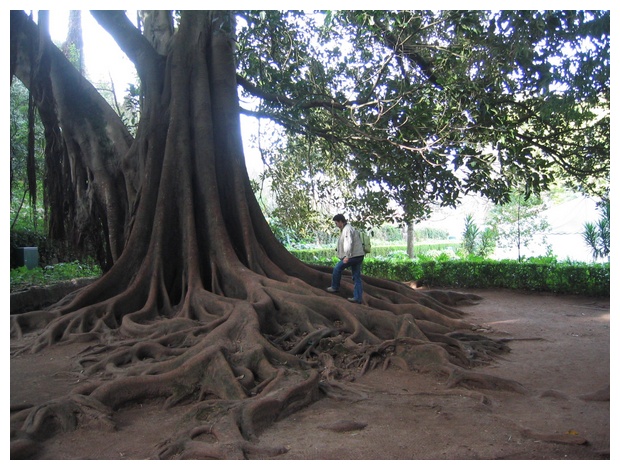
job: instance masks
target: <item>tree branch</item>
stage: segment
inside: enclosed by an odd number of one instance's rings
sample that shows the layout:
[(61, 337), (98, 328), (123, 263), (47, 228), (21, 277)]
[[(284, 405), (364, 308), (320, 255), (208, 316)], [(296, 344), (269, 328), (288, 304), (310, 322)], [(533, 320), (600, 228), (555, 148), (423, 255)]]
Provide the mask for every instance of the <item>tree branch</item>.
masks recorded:
[(299, 109), (322, 108), (330, 110), (334, 109), (344, 111), (349, 109), (348, 105), (332, 100), (319, 100), (299, 101), (288, 98), (285, 96), (268, 92), (256, 86), (237, 73), (237, 83), (241, 86), (249, 93), (272, 103), (278, 103)]
[(93, 10), (90, 12), (95, 19), (113, 38), (122, 50), (134, 64), (138, 74), (143, 83), (148, 82), (148, 77), (155, 76), (155, 70), (159, 68), (163, 63), (163, 57), (158, 54), (148, 41), (130, 21), (123, 11)]
[(406, 40), (402, 41), (398, 38), (381, 22), (375, 19), (376, 24), (381, 30), (383, 34), (378, 37), (383, 40), (384, 44), (396, 53), (408, 58), (411, 62), (417, 65), (429, 81), (440, 90), (444, 88), (443, 87), (433, 70), (433, 64), (416, 52), (414, 48), (407, 45)]

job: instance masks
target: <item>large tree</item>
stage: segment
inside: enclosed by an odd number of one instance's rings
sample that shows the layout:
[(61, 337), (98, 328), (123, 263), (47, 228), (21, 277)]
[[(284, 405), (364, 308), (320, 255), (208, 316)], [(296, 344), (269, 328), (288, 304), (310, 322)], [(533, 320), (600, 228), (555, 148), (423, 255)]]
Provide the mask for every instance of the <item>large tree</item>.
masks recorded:
[[(65, 189), (53, 202), (58, 223), (70, 223), (79, 234), (87, 231), (104, 241), (110, 268), (100, 279), (45, 310), (11, 316), (11, 333), (27, 345), (20, 352), (35, 351), (66, 341), (92, 341), (78, 361), (85, 377), (69, 396), (14, 414), (12, 420), (22, 426), (11, 443), (15, 455), (27, 455), (52, 432), (71, 429), (86, 422), (112, 424), (114, 409), (145, 399), (161, 400), (162, 406), (193, 403), (193, 413), (177, 436), (166, 436), (159, 457), (245, 457), (284, 450), (260, 448), (255, 439), (264, 426), (339, 388), (351, 378), (384, 360), (415, 370), (433, 370), (450, 376), (450, 384), (522, 390), (517, 383), (476, 373), (471, 368), (505, 346), (474, 334), (455, 303), (473, 298), (454, 293), (413, 290), (399, 283), (364, 277), (364, 304), (349, 304), (345, 298), (352, 290), (350, 279), (344, 282), (341, 296), (326, 293), (331, 269), (308, 266), (295, 258), (277, 241), (259, 209), (245, 167), (239, 120), (238, 84), (259, 96), (274, 98), (273, 90), (262, 90), (237, 73), (235, 58), (235, 18), (232, 12), (182, 11), (174, 23), (170, 12), (143, 12), (144, 31), (137, 29), (122, 12), (104, 11), (92, 12), (136, 66), (142, 89), (141, 117), (135, 138), (127, 130), (119, 117), (51, 42), (43, 21), (37, 26), (24, 12), (11, 11), (11, 73), (31, 90), (45, 129), (47, 155)], [(352, 103), (315, 99), (303, 102), (279, 98), (296, 113), (303, 109), (344, 109)], [(299, 120), (312, 125), (312, 115)], [(434, 79), (426, 69), (424, 79)]]

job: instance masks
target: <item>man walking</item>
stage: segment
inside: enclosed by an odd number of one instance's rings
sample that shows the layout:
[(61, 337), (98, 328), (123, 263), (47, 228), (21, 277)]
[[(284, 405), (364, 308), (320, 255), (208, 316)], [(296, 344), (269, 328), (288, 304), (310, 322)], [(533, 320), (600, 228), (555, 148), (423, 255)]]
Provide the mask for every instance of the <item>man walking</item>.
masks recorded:
[(347, 299), (351, 302), (361, 303), (363, 293), (361, 275), (361, 268), (364, 258), (365, 253), (359, 233), (350, 225), (342, 214), (338, 214), (333, 217), (333, 220), (341, 232), (338, 242), (337, 249), (337, 256), (340, 260), (333, 269), (332, 284), (326, 291), (334, 293), (339, 291), (342, 271), (347, 268), (351, 268), (354, 285), (354, 293), (353, 297)]

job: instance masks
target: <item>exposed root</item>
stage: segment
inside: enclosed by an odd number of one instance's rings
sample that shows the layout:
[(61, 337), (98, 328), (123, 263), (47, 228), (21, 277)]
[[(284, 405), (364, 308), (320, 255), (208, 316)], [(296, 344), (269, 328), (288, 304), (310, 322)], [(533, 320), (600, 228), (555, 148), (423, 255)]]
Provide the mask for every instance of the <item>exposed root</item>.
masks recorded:
[(117, 307), (130, 305), (126, 292), (94, 306), (62, 314), (58, 310), (17, 316), (11, 320), (15, 335), (46, 325), (41, 334), (35, 337), (30, 350), (36, 351), (51, 344), (89, 338), (98, 340), (79, 354), (77, 362), (80, 384), (69, 397), (19, 412), (24, 425), (13, 439), (14, 455), (26, 455), (33, 450), (33, 443), (80, 426), (96, 426), (113, 430), (113, 411), (132, 403), (153, 399), (161, 400), (164, 407), (193, 403), (188, 428), (160, 445), (158, 457), (169, 459), (216, 458), (220, 459), (259, 458), (282, 454), (286, 448), (264, 448), (256, 444), (257, 435), (268, 425), (326, 395), (345, 400), (365, 399), (367, 392), (353, 381), (373, 369), (394, 366), (410, 371), (450, 373), (449, 387), (509, 390), (524, 393), (524, 388), (515, 382), (474, 373), (466, 369), (486, 363), (509, 350), (505, 344), (470, 332), (476, 327), (461, 319), (463, 314), (452, 307), (459, 301), (479, 300), (460, 294), (421, 293), (401, 286), (390, 290), (391, 284), (368, 285), (369, 305), (355, 305), (299, 282), (280, 282), (251, 274), (243, 278), (244, 298), (236, 300), (200, 290), (174, 308), (168, 301), (156, 303), (152, 292), (142, 306), (131, 299), (132, 311), (122, 314)]
[(559, 444), (578, 445), (584, 445), (588, 444), (588, 440), (580, 435), (566, 434), (554, 434), (540, 433), (534, 432), (528, 429), (521, 430), (521, 435), (526, 438), (533, 439), (539, 441), (555, 443)]
[(60, 316), (60, 312), (52, 310), (39, 310), (16, 315), (11, 315), (10, 320), (11, 324), (10, 331), (11, 337), (15, 337), (22, 340), (24, 333), (41, 329), (48, 325), (52, 320)]
[(23, 424), (21, 430), (24, 435), (33, 440), (40, 440), (46, 438), (55, 433), (72, 431), (80, 427), (85, 427), (112, 431), (115, 427), (111, 417), (111, 410), (103, 405), (98, 401), (83, 395), (71, 395), (67, 397), (51, 401), (33, 408), (28, 415)]
[(451, 291), (427, 290), (424, 294), (443, 304), (451, 306), (464, 305), (475, 305), (482, 301), (482, 297), (475, 294), (455, 292)]
[(281, 374), (278, 380), (278, 386), (260, 396), (242, 402), (218, 401), (207, 401), (200, 404), (191, 412), (191, 418), (207, 425), (199, 424), (187, 433), (183, 433), (160, 445), (159, 459), (235, 459), (269, 457), (279, 455), (287, 451), (285, 447), (267, 448), (254, 444), (259, 431), (273, 422), (290, 414), (318, 399), (318, 375), (314, 371), (305, 378), (297, 374)]
[(450, 369), (450, 374), (447, 386), (453, 388), (458, 386), (473, 389), (483, 389), (505, 391), (523, 394), (527, 394), (527, 391), (523, 385), (516, 381), (486, 374), (478, 373), (458, 368)]
[(610, 401), (610, 384), (607, 384), (607, 386), (595, 392), (579, 396), (579, 398), (585, 401), (599, 401), (603, 402), (606, 401)]
[(41, 448), (40, 444), (25, 433), (15, 433), (11, 432), (10, 455), (11, 460), (26, 459), (30, 459), (34, 457)]
[(341, 420), (334, 423), (318, 426), (319, 428), (341, 433), (346, 432), (361, 430), (367, 427), (367, 423), (358, 421), (348, 420)]

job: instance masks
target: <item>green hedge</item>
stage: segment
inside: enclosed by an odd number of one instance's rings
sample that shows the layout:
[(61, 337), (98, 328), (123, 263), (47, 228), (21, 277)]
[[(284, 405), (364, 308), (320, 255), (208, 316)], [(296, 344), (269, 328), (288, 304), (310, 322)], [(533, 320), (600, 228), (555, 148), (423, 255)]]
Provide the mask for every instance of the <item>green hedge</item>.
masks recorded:
[[(420, 263), (422, 270), (422, 276), (416, 279), (426, 285), (446, 287), (479, 288), (486, 288), (495, 287), (556, 293), (563, 294), (573, 294), (593, 296), (610, 296), (610, 264), (594, 264), (567, 262), (542, 263), (522, 262), (511, 260), (496, 261), (492, 260), (473, 261), (469, 260), (452, 260), (443, 262), (427, 261)], [(419, 268), (413, 268), (412, 273), (419, 274)]]
[(10, 270), (10, 288), (11, 292), (35, 286), (45, 286), (68, 280), (87, 278), (96, 278), (101, 276), (102, 272), (100, 267), (93, 263), (84, 263), (77, 261), (66, 263), (60, 263), (44, 268), (38, 267), (30, 269), (24, 266)]
[[(290, 249), (289, 251), (302, 261), (311, 264), (321, 262), (326, 259), (331, 259), (335, 254), (335, 249), (331, 248), (327, 249)], [(407, 245), (377, 246), (373, 245), (371, 254), (367, 255), (367, 260), (377, 257), (386, 257), (396, 253), (406, 253)], [(418, 244), (414, 246), (414, 252), (416, 256), (420, 256), (430, 251), (442, 251), (448, 249), (456, 250), (460, 245), (457, 243), (437, 243), (433, 244)]]
[[(366, 258), (363, 267), (363, 274), (374, 277), (403, 281), (416, 281), (422, 285), (449, 288), (504, 288), (579, 295), (608, 297), (610, 293), (610, 264), (593, 264), (574, 262), (520, 262), (513, 260), (473, 260), (417, 261), (409, 259), (399, 259), (389, 260)], [(311, 264), (332, 265), (338, 260), (334, 257), (307, 261)]]

